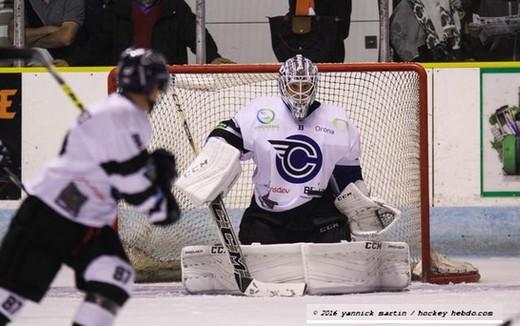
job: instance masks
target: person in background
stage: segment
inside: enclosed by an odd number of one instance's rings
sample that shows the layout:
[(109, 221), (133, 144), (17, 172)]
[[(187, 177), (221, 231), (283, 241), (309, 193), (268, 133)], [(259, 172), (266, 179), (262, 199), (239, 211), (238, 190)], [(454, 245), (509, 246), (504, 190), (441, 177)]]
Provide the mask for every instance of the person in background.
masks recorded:
[(465, 14), (460, 0), (401, 0), (396, 5), (390, 19), (390, 39), (394, 54), (394, 61), (400, 61), (439, 62), (464, 60), (462, 37), (462, 24)]
[(345, 61), (345, 47), (344, 42), (349, 34), (352, 5), (352, 0), (289, 0), (289, 11), (285, 16), (269, 17), (273, 49), (278, 60), (282, 62), (300, 53), (314, 62), (333, 62), (340, 63)]
[[(9, 23), (13, 16), (13, 0), (0, 0), (0, 47), (5, 47), (13, 45), (9, 38), (8, 33), (8, 29)], [(0, 66), (10, 66), (12, 63), (7, 63), (0, 61)]]
[[(114, 65), (117, 61), (118, 55), (121, 51), (130, 46), (153, 49), (162, 53), (165, 57), (168, 64), (188, 64), (187, 47), (196, 54), (196, 17), (187, 3), (182, 0), (117, 0), (108, 4), (103, 12), (102, 26), (94, 37), (89, 39), (88, 53), (79, 64), (86, 65)], [(218, 52), (216, 43), (210, 34), (206, 29), (206, 62), (215, 64), (228, 63), (234, 62), (221, 56)]]
[[(25, 7), (25, 42), (27, 47), (37, 47), (47, 49), (53, 59), (56, 66), (64, 66), (68, 65), (74, 54), (75, 40), (79, 30), (84, 22), (84, 0), (28, 0), (28, 4)], [(12, 20), (11, 19), (9, 35), (12, 41), (14, 33)]]
[[(314, 10), (317, 16), (328, 16), (335, 17), (337, 29), (336, 33), (337, 37), (334, 43), (334, 47), (327, 62), (344, 62), (345, 58), (345, 48), (344, 41), (349, 35), (351, 17), (352, 7), (352, 0), (314, 0)], [(298, 0), (289, 0), (289, 13), (295, 13)]]
[(85, 0), (85, 21), (79, 30), (76, 42), (76, 46), (74, 54), (70, 64), (72, 66), (86, 65), (90, 64), (95, 66), (99, 65), (88, 59), (89, 52), (88, 51), (89, 42), (101, 32), (105, 8), (113, 1), (111, 0)]
[(0, 0), (0, 46), (4, 47), (12, 44), (8, 36), (8, 26), (13, 16), (13, 0)]
[(472, 14), (477, 14), (482, 17), (498, 17), (518, 14), (518, 6), (517, 1), (493, 0), (462, 0), (468, 14), (466, 26), (466, 32), (464, 35), (464, 42), (467, 48), (468, 55), (475, 60), (480, 61), (515, 61), (520, 59), (520, 38), (518, 33), (499, 35), (481, 38), (481, 26), (472, 20)]

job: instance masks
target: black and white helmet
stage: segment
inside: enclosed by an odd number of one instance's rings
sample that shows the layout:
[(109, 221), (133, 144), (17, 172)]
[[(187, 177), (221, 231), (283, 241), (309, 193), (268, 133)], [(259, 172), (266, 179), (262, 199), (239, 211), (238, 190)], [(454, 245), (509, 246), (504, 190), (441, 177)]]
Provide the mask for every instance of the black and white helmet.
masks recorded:
[(168, 85), (170, 75), (167, 69), (166, 61), (162, 55), (150, 49), (136, 48), (129, 48), (121, 53), (117, 68), (117, 76), (119, 92), (132, 92), (144, 94), (148, 94), (152, 90), (155, 85), (158, 85), (161, 91), (165, 91)]
[(294, 57), (290, 58), (283, 63), (279, 71), (278, 84), (282, 99), (296, 119), (300, 121), (307, 117), (309, 108), (315, 99), (316, 95), (318, 80), (318, 70), (315, 64), (310, 60), (299, 54)]

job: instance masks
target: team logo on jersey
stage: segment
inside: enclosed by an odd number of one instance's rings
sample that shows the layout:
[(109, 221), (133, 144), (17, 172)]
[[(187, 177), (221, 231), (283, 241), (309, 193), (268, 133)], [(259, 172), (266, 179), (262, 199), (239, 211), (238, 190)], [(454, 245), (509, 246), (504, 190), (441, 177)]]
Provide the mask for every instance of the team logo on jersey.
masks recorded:
[(321, 169), (323, 157), (320, 148), (316, 142), (307, 136), (301, 135), (292, 135), (283, 140), (269, 140), (276, 152), (276, 164), (277, 170), (284, 180), (293, 183), (303, 183), (307, 182), (316, 176)]
[(273, 110), (269, 109), (260, 109), (257, 113), (257, 115), (256, 116), (258, 121), (263, 124), (269, 124), (273, 122), (275, 117), (275, 114)]

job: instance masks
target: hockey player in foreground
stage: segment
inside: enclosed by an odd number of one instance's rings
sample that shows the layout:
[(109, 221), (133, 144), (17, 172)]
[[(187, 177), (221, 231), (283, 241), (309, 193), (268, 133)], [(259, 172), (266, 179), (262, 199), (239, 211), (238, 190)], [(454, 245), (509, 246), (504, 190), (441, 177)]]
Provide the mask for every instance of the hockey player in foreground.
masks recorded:
[[(257, 98), (239, 111), (232, 119), (221, 122), (209, 135), (202, 151), (175, 185), (189, 195), (195, 204), (206, 203), (227, 192), (241, 172), (239, 160), (253, 159), (256, 167), (253, 177), (254, 193), (250, 206), (245, 210), (240, 225), (239, 238), (251, 272), (259, 281), (274, 282), (305, 282), (309, 293), (343, 293), (405, 288), (410, 282), (409, 250), (406, 243), (361, 241), (351, 243), (351, 233), (354, 237), (373, 236), (386, 232), (400, 216), (399, 210), (371, 198), (363, 180), (360, 162), (360, 134), (344, 108), (317, 101), (318, 73), (316, 65), (300, 54), (284, 62), (279, 72), (278, 86), (281, 96)], [(229, 264), (218, 247), (185, 247), (182, 254), (183, 281), (189, 292), (208, 292), (237, 293)]]
[(160, 93), (167, 86), (169, 78), (164, 59), (160, 55), (144, 49), (129, 49), (122, 54), (118, 67), (119, 93), (111, 95), (82, 114), (66, 136), (59, 156), (48, 162), (38, 176), (26, 184), (28, 195), (16, 213), (0, 248), (0, 325), (5, 325), (17, 315), (27, 300), (40, 302), (63, 263), (75, 270), (77, 288), (86, 293), (85, 298), (74, 317), (73, 326), (107, 326), (112, 324), (117, 313), (130, 296), (134, 278), (134, 272), (122, 247), (118, 234), (112, 227), (116, 215), (117, 201), (122, 198), (148, 215), (151, 223), (162, 225), (174, 223), (180, 215), (177, 203), (170, 191), (171, 183), (176, 175), (174, 156), (161, 149), (150, 154), (146, 149), (153, 133), (147, 115)]

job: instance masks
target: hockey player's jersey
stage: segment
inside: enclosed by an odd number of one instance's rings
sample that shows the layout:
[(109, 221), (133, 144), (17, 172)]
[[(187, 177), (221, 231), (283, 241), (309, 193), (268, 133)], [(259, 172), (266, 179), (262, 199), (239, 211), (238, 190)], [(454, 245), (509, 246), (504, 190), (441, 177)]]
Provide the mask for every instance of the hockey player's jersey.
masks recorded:
[(222, 123), (209, 135), (222, 138), (242, 151), (242, 159), (252, 158), (257, 166), (253, 178), (255, 199), (258, 205), (265, 210), (279, 212), (289, 210), (321, 196), (327, 187), (334, 170), (338, 166), (359, 166), (360, 144), (359, 132), (344, 109), (333, 105), (315, 102), (312, 113), (301, 122), (296, 121), (281, 99), (277, 97), (262, 97), (254, 100), (235, 115), (231, 120)]
[(149, 155), (146, 150), (153, 132), (146, 113), (136, 107), (131, 101), (119, 94), (113, 94), (89, 110), (90, 117), (81, 116), (76, 123), (69, 131), (64, 141), (60, 155), (47, 163), (41, 172), (26, 185), (28, 193), (38, 197), (54, 210), (75, 222), (90, 226), (98, 227), (112, 224), (116, 216), (117, 198), (123, 198), (144, 212), (158, 209), (157, 204), (163, 195), (147, 176), (150, 169)]

